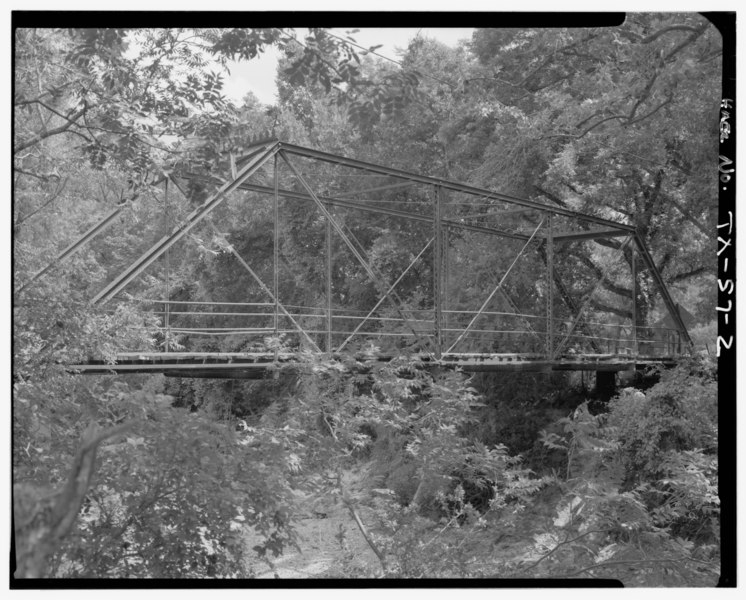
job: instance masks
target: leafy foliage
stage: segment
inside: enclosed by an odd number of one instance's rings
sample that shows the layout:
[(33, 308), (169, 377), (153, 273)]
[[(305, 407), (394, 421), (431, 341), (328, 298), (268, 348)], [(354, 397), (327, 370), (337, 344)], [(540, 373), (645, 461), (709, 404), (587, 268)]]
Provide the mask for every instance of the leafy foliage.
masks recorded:
[[(477, 30), (470, 43), (451, 49), (433, 40), (413, 39), (396, 69), (319, 28), (302, 40), (281, 29), (159, 30), (17, 30), (14, 111), (14, 276), (22, 288), (14, 308), (13, 459), (16, 515), (32, 526), (44, 520), (63, 489), (87, 422), (131, 428), (103, 443), (75, 529), (56, 545), (44, 575), (55, 577), (251, 577), (253, 558), (270, 561), (297, 544), (293, 526), (308, 502), (344, 506), (381, 564), (343, 573), (348, 576), (433, 577), (616, 577), (635, 585), (703, 585), (717, 577), (718, 535), (716, 370), (705, 361), (681, 366), (648, 391), (624, 390), (601, 416), (561, 396), (567, 380), (467, 379), (462, 373), (419, 370), (401, 346), (388, 364), (374, 360), (381, 348), (361, 346), (341, 363), (310, 355), (300, 375), (279, 370), (260, 383), (74, 376), (64, 366), (91, 357), (111, 360), (117, 352), (162, 348), (232, 352), (304, 348), (295, 334), (275, 339), (164, 337), (145, 297), (173, 299), (172, 328), (200, 318), (202, 327), (219, 322), (220, 314), (190, 315), (188, 302), (243, 302), (267, 302), (233, 252), (246, 257), (265, 281), (274, 264), (271, 205), (258, 199), (250, 210), (232, 197), (184, 244), (173, 246), (172, 263), (157, 262), (126, 290), (131, 301), (106, 310), (88, 306), (90, 296), (204, 200), (251, 137), (270, 131), (284, 139), (409, 170), (511, 192), (635, 225), (652, 245), (664, 277), (704, 323), (712, 321), (713, 253), (699, 234), (715, 222), (714, 157), (720, 42), (714, 29), (697, 15), (639, 14), (615, 30)], [(298, 203), (282, 203), (280, 297), (289, 304), (316, 307), (323, 296), (324, 221)], [(431, 233), (388, 214), (362, 219), (341, 210), (336, 216), (387, 284), (420, 252)], [(472, 232), (450, 232), (450, 309), (471, 309), (512, 259)], [(236, 108), (222, 96), (227, 62), (255, 58), (271, 44), (283, 49), (277, 106), (264, 107), (249, 96)], [(568, 244), (556, 249), (557, 272), (577, 274), (566, 288), (583, 297), (603, 269), (632, 259), (613, 242)], [(597, 313), (629, 320), (634, 299), (640, 325), (660, 317), (649, 272), (638, 271), (639, 298), (632, 298), (632, 279), (616, 268), (593, 300)], [(333, 299), (361, 312), (371, 309), (381, 292), (344, 248), (334, 247)], [(541, 248), (505, 282), (505, 298), (541, 315), (546, 296)], [(431, 310), (432, 263), (427, 254), (397, 286), (405, 309)], [(299, 165), (315, 188), (342, 197), (361, 189), (360, 182), (332, 166)], [(106, 236), (47, 269), (57, 256), (111, 210), (119, 210)], [(433, 201), (426, 189), (372, 191), (372, 200), (409, 208)], [(185, 197), (149, 185), (177, 166), (208, 178), (184, 187)], [(455, 197), (449, 217), (487, 224), (505, 206), (485, 197), (481, 214)], [(533, 231), (532, 216), (502, 216), (506, 228)], [(355, 468), (368, 475), (355, 487), (345, 477)], [(280, 186), (295, 189), (288, 173), (280, 172)], [(538, 430), (567, 410), (573, 411), (540, 434)], [(370, 187), (390, 183), (372, 177)]]

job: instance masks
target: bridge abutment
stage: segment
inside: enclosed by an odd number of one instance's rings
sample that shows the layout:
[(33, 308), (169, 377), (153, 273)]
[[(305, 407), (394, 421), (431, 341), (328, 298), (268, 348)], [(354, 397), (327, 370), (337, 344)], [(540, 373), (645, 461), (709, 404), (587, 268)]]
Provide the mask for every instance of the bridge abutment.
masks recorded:
[(596, 383), (595, 390), (597, 395), (604, 400), (609, 400), (616, 392), (616, 371), (596, 371)]

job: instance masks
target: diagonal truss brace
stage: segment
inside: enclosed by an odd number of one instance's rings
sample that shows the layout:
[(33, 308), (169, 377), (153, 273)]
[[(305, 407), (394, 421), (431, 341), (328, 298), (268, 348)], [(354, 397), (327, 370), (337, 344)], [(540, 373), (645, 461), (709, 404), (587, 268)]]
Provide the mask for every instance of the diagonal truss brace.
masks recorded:
[[(369, 263), (361, 254), (351, 241), (342, 228), (332, 216), (306, 180), (289, 160), (284, 152), (280, 150), (279, 154), (309, 194), (323, 214), (328, 220), (362, 266), (373, 283), (382, 290), (386, 288), (382, 283), (382, 278), (375, 273)], [(395, 291), (391, 291), (392, 303), (402, 319), (408, 323), (408, 319), (404, 314), (400, 305), (401, 302)], [(430, 340), (424, 338), (410, 325), (410, 329), (417, 340), (421, 342), (426, 341), (430, 345)]]
[(634, 240), (637, 248), (643, 260), (653, 276), (655, 280), (668, 311), (674, 322), (690, 348), (693, 348), (693, 342), (677, 308), (663, 280), (660, 272), (654, 262), (653, 258), (639, 233), (634, 233)]
[(269, 288), (256, 273), (240, 255), (235, 249), (233, 245), (229, 243), (215, 227), (212, 223), (211, 226), (215, 234), (225, 241), (225, 248), (231, 252), (254, 279), (265, 293), (270, 296), (271, 300), (275, 303), (279, 311), (285, 315), (312, 346), (316, 351), (321, 352), (320, 348), (308, 335), (279, 301)]
[[(562, 353), (572, 335), (583, 317), (585, 311), (596, 292), (606, 279), (612, 269), (610, 264), (604, 271), (601, 276), (597, 281), (593, 288), (586, 296), (582, 303), (569, 330), (563, 339), (553, 351), (551, 358), (553, 360)], [(618, 249), (622, 253), (631, 242), (634, 236), (628, 236)]]
[(241, 183), (252, 175), (265, 164), (267, 160), (279, 151), (279, 143), (265, 145), (261, 151), (255, 153), (253, 157), (238, 173), (236, 178), (224, 185), (201, 205), (186, 217), (185, 221), (174, 230), (171, 234), (164, 237), (148, 250), (113, 281), (95, 296), (91, 301), (93, 305), (105, 303), (139, 275), (174, 244), (185, 235), (223, 201), (226, 195), (239, 187)]
[(515, 303), (505, 290), (501, 287), (499, 291), (511, 310), (513, 315), (514, 315), (522, 320), (526, 326), (528, 331), (531, 335), (537, 339), (541, 339), (539, 335), (531, 324), (530, 320), (521, 314), (519, 309)]
[[(254, 279), (265, 293), (269, 295), (275, 306), (275, 322), (273, 330), (277, 334), (277, 326), (276, 317), (279, 312), (283, 313), (314, 348), (320, 352), (319, 348), (281, 303), (278, 298), (239, 254), (235, 249), (235, 247), (227, 241), (221, 232), (211, 223), (211, 227), (216, 236), (225, 241), (225, 248), (231, 252)], [(167, 181), (171, 181), (185, 199), (188, 199), (187, 195), (170, 174)]]
[[(559, 296), (565, 305), (569, 310), (573, 319), (578, 313), (579, 309), (565, 286), (556, 266), (552, 266), (552, 277), (553, 283), (559, 292)], [(592, 339), (592, 333), (584, 319), (578, 324), (590, 339), (590, 343), (595, 352), (600, 352), (595, 340)], [(548, 267), (550, 263), (545, 242), (536, 248), (537, 252), (544, 263)]]
[(434, 238), (431, 238), (418, 254), (379, 300), (362, 321), (358, 325), (355, 329), (347, 338), (336, 350), (336, 352), (340, 352), (358, 332), (385, 300), (388, 296), (392, 294), (394, 290), (401, 281), (421, 257), (434, 241)]
[(55, 259), (44, 268), (33, 276), (30, 280), (15, 292), (17, 295), (21, 293), (37, 281), (54, 267), (62, 262), (82, 248), (86, 243), (111, 225), (116, 217), (120, 214), (125, 206), (119, 206), (113, 210), (97, 223), (90, 228), (79, 238), (62, 251)]
[(460, 343), (471, 330), (478, 319), (482, 314), (494, 296), (502, 287), (502, 285), (519, 259), (523, 254), (545, 222), (543, 217), (532, 234), (521, 249), (503, 276), (483, 304), (477, 313), (466, 328), (449, 348), (445, 353), (448, 354)]

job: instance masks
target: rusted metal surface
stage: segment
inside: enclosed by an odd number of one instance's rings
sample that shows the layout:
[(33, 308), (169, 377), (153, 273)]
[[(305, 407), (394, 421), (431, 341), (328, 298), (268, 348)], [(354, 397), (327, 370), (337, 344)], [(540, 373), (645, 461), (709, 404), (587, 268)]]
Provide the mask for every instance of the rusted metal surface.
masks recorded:
[[(410, 212), (401, 210), (367, 205), (362, 201), (358, 202), (340, 199), (334, 196), (316, 195), (324, 204), (357, 210), (374, 214), (379, 214), (428, 223), (432, 223), (434, 218), (430, 215)], [(529, 236), (521, 233), (505, 231), (492, 227), (473, 225), (449, 219), (441, 219), (442, 226), (452, 228), (459, 229), (525, 241)], [(239, 186), (240, 189), (268, 194), (274, 193), (273, 188), (256, 184), (244, 183)], [(313, 200), (310, 196), (301, 192), (281, 189), (278, 193), (282, 197), (303, 200)], [(350, 195), (349, 192), (343, 195)]]
[(567, 209), (547, 205), (521, 198), (489, 190), (432, 177), (420, 175), (397, 169), (332, 154), (283, 142), (279, 142), (284, 153), (288, 153), (375, 173), (431, 185), (439, 185), (446, 189), (467, 194), (481, 196), (543, 211), (547, 211), (579, 220), (606, 226), (614, 230), (626, 230), (627, 234), (636, 232), (634, 227), (594, 216)]
[(636, 232), (634, 236), (634, 240), (637, 248), (643, 260), (653, 276), (657, 286), (665, 303), (669, 313), (678, 327), (680, 333), (690, 348), (694, 346), (687, 329), (671, 296), (654, 261), (652, 256), (640, 235)]
[(436, 186), (434, 201), (434, 235), (433, 239), (435, 244), (432, 269), (433, 275), (434, 330), (435, 330), (435, 355), (437, 359), (441, 358), (442, 348), (442, 334), (441, 330), (442, 316), (442, 226), (443, 192), (441, 186)]
[[(564, 350), (569, 340), (572, 336), (580, 321), (583, 317), (583, 314), (598, 289), (603, 283), (610, 273), (611, 268), (609, 265), (603, 272), (590, 292), (586, 296), (579, 308), (576, 316), (568, 332), (556, 348), (552, 356), (553, 358)], [(619, 249), (622, 253), (632, 240), (634, 236), (628, 236)]]
[(98, 235), (113, 224), (114, 220), (122, 211), (124, 207), (120, 206), (110, 212), (98, 222), (90, 228), (80, 237), (63, 250), (53, 261), (35, 275), (14, 293), (18, 294), (22, 293), (52, 269), (64, 261), (78, 251), (89, 241)]
[(415, 258), (410, 263), (397, 279), (379, 299), (372, 309), (368, 313), (344, 342), (336, 349), (336, 352), (340, 352), (360, 330), (391, 293), (395, 290), (396, 287), (421, 257), (433, 242), (432, 237)]
[(503, 276), (485, 301), (480, 309), (466, 328), (456, 340), (448, 349), (447, 352), (449, 353), (462, 341), (472, 328), (475, 323), (494, 296), (501, 287), (517, 262), (531, 242), (543, 224), (543, 219), (536, 228), (534, 232), (521, 249)]
[[(245, 156), (230, 160), (230, 181), (208, 178), (222, 183), (216, 192), (95, 296), (93, 304), (102, 304), (113, 298), (162, 255), (168, 260), (168, 249), (207, 216), (235, 189), (271, 195), (272, 233), (272, 282), (267, 286), (229, 242), (226, 246), (272, 301), (263, 303), (236, 303), (157, 300), (135, 300), (164, 306), (152, 312), (165, 316), (166, 351), (172, 334), (202, 336), (241, 336), (251, 340), (272, 333), (275, 337), (292, 334), (291, 347), (299, 334), (304, 349), (330, 356), (342, 351), (356, 335), (365, 340), (399, 338), (404, 346), (417, 339), (423, 364), (455, 366), (469, 370), (621, 370), (663, 359), (661, 353), (681, 350), (675, 345), (679, 336), (690, 342), (687, 331), (646, 246), (632, 226), (438, 178), (424, 176), (288, 144), (272, 139), (256, 141)], [(585, 314), (592, 293), (578, 306), (568, 292), (555, 265), (556, 243), (608, 240), (626, 235), (622, 251), (634, 240), (637, 252), (650, 271), (678, 330), (672, 334), (655, 331), (655, 343), (642, 348), (636, 323), (636, 271), (635, 251), (630, 264), (633, 283), (633, 317), (631, 329), (617, 323), (601, 323), (601, 333), (592, 332)], [(326, 237), (320, 255), (325, 274), (324, 299), (315, 307), (290, 307), (280, 302), (280, 199), (312, 202), (325, 221)], [(524, 242), (521, 250), (478, 310), (453, 310), (449, 300), (449, 242), (466, 231)], [(378, 272), (353, 230), (341, 221), (335, 208), (410, 220), (429, 225), (433, 236), (392, 285)], [(191, 373), (195, 376), (252, 376), (286, 360), (278, 349), (255, 358), (214, 356), (207, 361), (163, 352), (167, 362), (124, 358), (114, 367), (119, 372)], [(356, 311), (333, 306), (334, 245), (337, 234), (381, 294), (371, 311)], [(530, 244), (535, 245), (546, 267), (546, 290), (540, 315), (523, 314), (502, 285)], [(325, 195), (318, 195), (290, 159), (295, 156), (317, 160), (390, 178), (381, 185)], [(429, 247), (433, 247), (432, 269), (432, 296), (419, 308), (408, 307), (397, 294), (397, 286)], [(217, 306), (267, 306), (267, 312), (206, 311), (200, 314), (241, 320), (241, 325), (200, 327), (199, 311), (174, 308), (174, 304)], [(344, 199), (411, 187), (422, 184), (435, 191), (432, 200), (407, 202), (407, 196), (396, 194), (394, 200)], [(446, 213), (448, 207), (473, 205), (446, 197), (446, 191), (469, 195), (498, 209), (485, 215)], [(525, 230), (471, 224), (467, 221), (478, 216), (509, 216), (535, 210), (524, 222)], [(271, 159), (275, 159), (272, 186), (259, 185), (249, 179)], [(302, 191), (279, 188), (279, 162), (285, 163)], [(477, 349), (496, 348), (503, 354), (453, 353), (468, 335), (470, 347)], [(570, 311), (570, 319), (565, 323), (555, 315), (555, 289)], [(499, 291), (512, 312), (488, 311), (488, 305)], [(102, 221), (65, 252), (74, 251), (108, 224)], [(608, 349), (612, 354), (573, 355), (574, 348)], [(397, 315), (372, 316), (387, 299)], [(499, 325), (476, 326), (478, 319), (494, 314)], [(111, 367), (92, 360), (86, 372), (104, 372)], [(167, 204), (169, 182), (181, 191), (173, 173), (165, 175)], [(395, 202), (400, 208), (391, 209), (373, 203)], [(569, 329), (559, 343), (559, 329), (567, 325)], [(376, 323), (372, 331), (362, 331), (365, 324)], [(571, 337), (574, 347), (564, 352)], [(603, 283), (605, 272), (592, 291)], [(507, 349), (519, 351), (515, 354), (504, 354)], [(335, 340), (345, 340), (335, 349)]]
[[(284, 316), (288, 317), (296, 328), (316, 351), (320, 352), (320, 349), (303, 328), (299, 325), (290, 312), (285, 309), (285, 308), (273, 294), (269, 288), (234, 248), (232, 244), (227, 244), (226, 249), (234, 255), (239, 262), (247, 271), (257, 283), (263, 291), (267, 294), (274, 300), (276, 309), (276, 314), (281, 311)], [(216, 234), (218, 233), (213, 224), (212, 227)]]
[[(333, 218), (322, 202), (317, 196), (306, 180), (289, 160), (284, 153), (280, 151), (280, 155), (299, 181), (307, 191), (323, 214), (329, 221), (358, 261), (364, 269), (371, 280), (381, 290), (385, 289), (385, 285), (381, 276), (374, 271), (370, 264), (350, 240), (340, 225)], [(396, 290), (392, 290), (390, 296), (394, 300), (393, 305), (402, 318), (406, 320), (406, 318), (401, 307), (402, 303), (395, 291)], [(417, 331), (410, 327), (411, 331), (419, 341), (429, 345), (427, 339), (420, 336)]]
[[(274, 352), (254, 353), (172, 353), (121, 353), (113, 364), (99, 361), (68, 365), (70, 371), (88, 374), (164, 373), (173, 375), (179, 373), (191, 376), (200, 371), (210, 377), (237, 376), (244, 374), (260, 375), (284, 366), (297, 369), (304, 369), (309, 365), (292, 353), (282, 353), (276, 356)], [(674, 356), (654, 357), (633, 357), (605, 354), (584, 356), (573, 359), (549, 360), (542, 354), (493, 354), (464, 353), (444, 355), (440, 360), (428, 354), (415, 355), (411, 357), (411, 365), (424, 368), (433, 367), (459, 368), (469, 372), (510, 371), (539, 372), (564, 371), (627, 371), (656, 365), (671, 366), (676, 360)], [(358, 368), (364, 369), (371, 360), (375, 362), (390, 362), (395, 356), (388, 354), (382, 354), (374, 358), (361, 356)]]
[(553, 220), (551, 214), (547, 214), (546, 220), (547, 224), (546, 245), (547, 265), (547, 314), (546, 337), (547, 357), (554, 357), (554, 327), (553, 314), (554, 306), (553, 299), (554, 277), (554, 249)]
[(242, 181), (249, 177), (255, 172), (270, 158), (279, 150), (278, 145), (274, 144), (265, 148), (263, 152), (258, 152), (249, 163), (240, 170), (237, 178), (221, 187), (217, 192), (186, 217), (185, 221), (169, 235), (164, 237), (147, 251), (128, 268), (96, 295), (90, 303), (95, 305), (106, 302), (140, 274), (169, 248), (186, 234), (222, 202), (227, 194), (238, 187)]

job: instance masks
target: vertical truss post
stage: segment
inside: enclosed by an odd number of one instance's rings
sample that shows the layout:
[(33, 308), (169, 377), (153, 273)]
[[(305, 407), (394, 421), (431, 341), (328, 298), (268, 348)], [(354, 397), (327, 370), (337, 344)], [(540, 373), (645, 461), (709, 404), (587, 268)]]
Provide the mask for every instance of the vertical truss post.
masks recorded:
[(636, 253), (634, 245), (631, 248), (631, 260), (630, 260), (632, 283), (632, 333), (633, 353), (636, 357), (638, 353), (637, 324), (637, 295), (638, 293), (637, 280)]
[(266, 146), (254, 153), (251, 159), (238, 173), (238, 177), (232, 181), (225, 184), (198, 207), (193, 210), (171, 234), (163, 237), (103, 289), (90, 302), (91, 306), (105, 303), (137, 277), (154, 262), (169, 248), (183, 237), (193, 228), (203, 220), (225, 199), (226, 195), (239, 188), (242, 183), (262, 167), (279, 149), (279, 143)]
[(216, 237), (223, 237), (225, 244), (225, 248), (234, 255), (239, 262), (249, 273), (253, 279), (257, 282), (260, 287), (276, 304), (285, 317), (289, 319), (296, 328), (306, 339), (314, 350), (321, 353), (321, 351), (319, 347), (302, 327), (297, 322), (293, 317), (277, 299), (273, 294), (271, 289), (265, 284), (257, 274), (240, 255), (236, 250), (235, 247), (226, 240), (213, 224), (210, 225), (214, 232)]
[(544, 224), (543, 217), (529, 238), (521, 249), (496, 286), (486, 299), (477, 313), (472, 319), (466, 328), (461, 333), (454, 343), (448, 349), (445, 353), (450, 353), (467, 335), (471, 330), (476, 322), (485, 310), (496, 293), (501, 289), (503, 284), (517, 262), (531, 243), (538, 232)]
[(410, 263), (397, 279), (379, 299), (372, 309), (368, 313), (364, 319), (357, 325), (355, 329), (336, 350), (338, 354), (360, 330), (381, 305), (394, 291), (397, 286), (416, 263), (422, 256), (434, 241), (432, 237), (422, 249), (419, 253)]
[(435, 354), (437, 359), (440, 359), (442, 355), (442, 330), (441, 326), (442, 316), (442, 300), (441, 296), (442, 278), (442, 200), (443, 192), (441, 186), (436, 186), (436, 192), (434, 200), (434, 236), (435, 244), (434, 248), (433, 267), (434, 318), (435, 338)]
[(274, 159), (273, 172), (274, 187), (273, 208), (273, 225), (274, 229), (273, 234), (273, 285), (274, 307), (273, 322), (274, 334), (277, 339), (279, 332), (279, 186), (278, 157), (275, 153)]
[[(289, 160), (285, 152), (280, 151), (281, 157), (315, 203), (323, 215), (328, 219), (335, 230), (345, 244), (350, 250), (363, 268), (373, 284), (381, 291), (385, 290), (386, 288), (382, 277), (374, 271), (369, 262), (355, 246), (339, 224), (334, 220), (332, 216), (306, 180), (293, 164)], [(432, 342), (427, 337), (423, 338), (408, 320), (401, 307), (403, 304), (394, 290), (391, 293), (394, 307), (401, 318), (403, 322), (407, 323), (415, 338), (419, 342), (424, 346), (425, 343), (432, 345)]]
[[(165, 338), (164, 352), (168, 352), (170, 347), (170, 262), (170, 251), (168, 250), (164, 253), (165, 265), (166, 293), (166, 302), (164, 307), (165, 317), (164, 315)], [(167, 177), (164, 184), (164, 227), (167, 232), (169, 228), (168, 215), (168, 202), (169, 180)]]
[(678, 309), (671, 296), (664, 282), (661, 274), (654, 261), (652, 256), (639, 233), (635, 233), (633, 237), (641, 258), (653, 277), (670, 315), (675, 323), (678, 330), (686, 342), (690, 350), (693, 349), (693, 342), (682, 319)]
[[(576, 329), (583, 318), (583, 314), (596, 292), (606, 279), (610, 272), (610, 265), (603, 272), (590, 292), (586, 296), (579, 308), (574, 320), (565, 336), (555, 349), (552, 359), (561, 354)], [(619, 248), (619, 251), (623, 253), (628, 245), (632, 242), (633, 236), (628, 236)]]
[(448, 293), (450, 280), (449, 275), (448, 249), (449, 245), (449, 228), (445, 225), (443, 228), (443, 290), (443, 317), (444, 331), (442, 332), (444, 345), (448, 345), (449, 312), (449, 300)]
[(547, 305), (546, 340), (547, 356), (550, 360), (553, 356), (554, 328), (553, 311), (554, 259), (553, 226), (552, 214), (548, 212), (546, 216), (547, 224), (547, 234), (546, 238), (547, 258)]
[(331, 221), (328, 217), (326, 220), (326, 285), (327, 317), (326, 348), (327, 352), (331, 354), (333, 349), (332, 344), (332, 228)]

